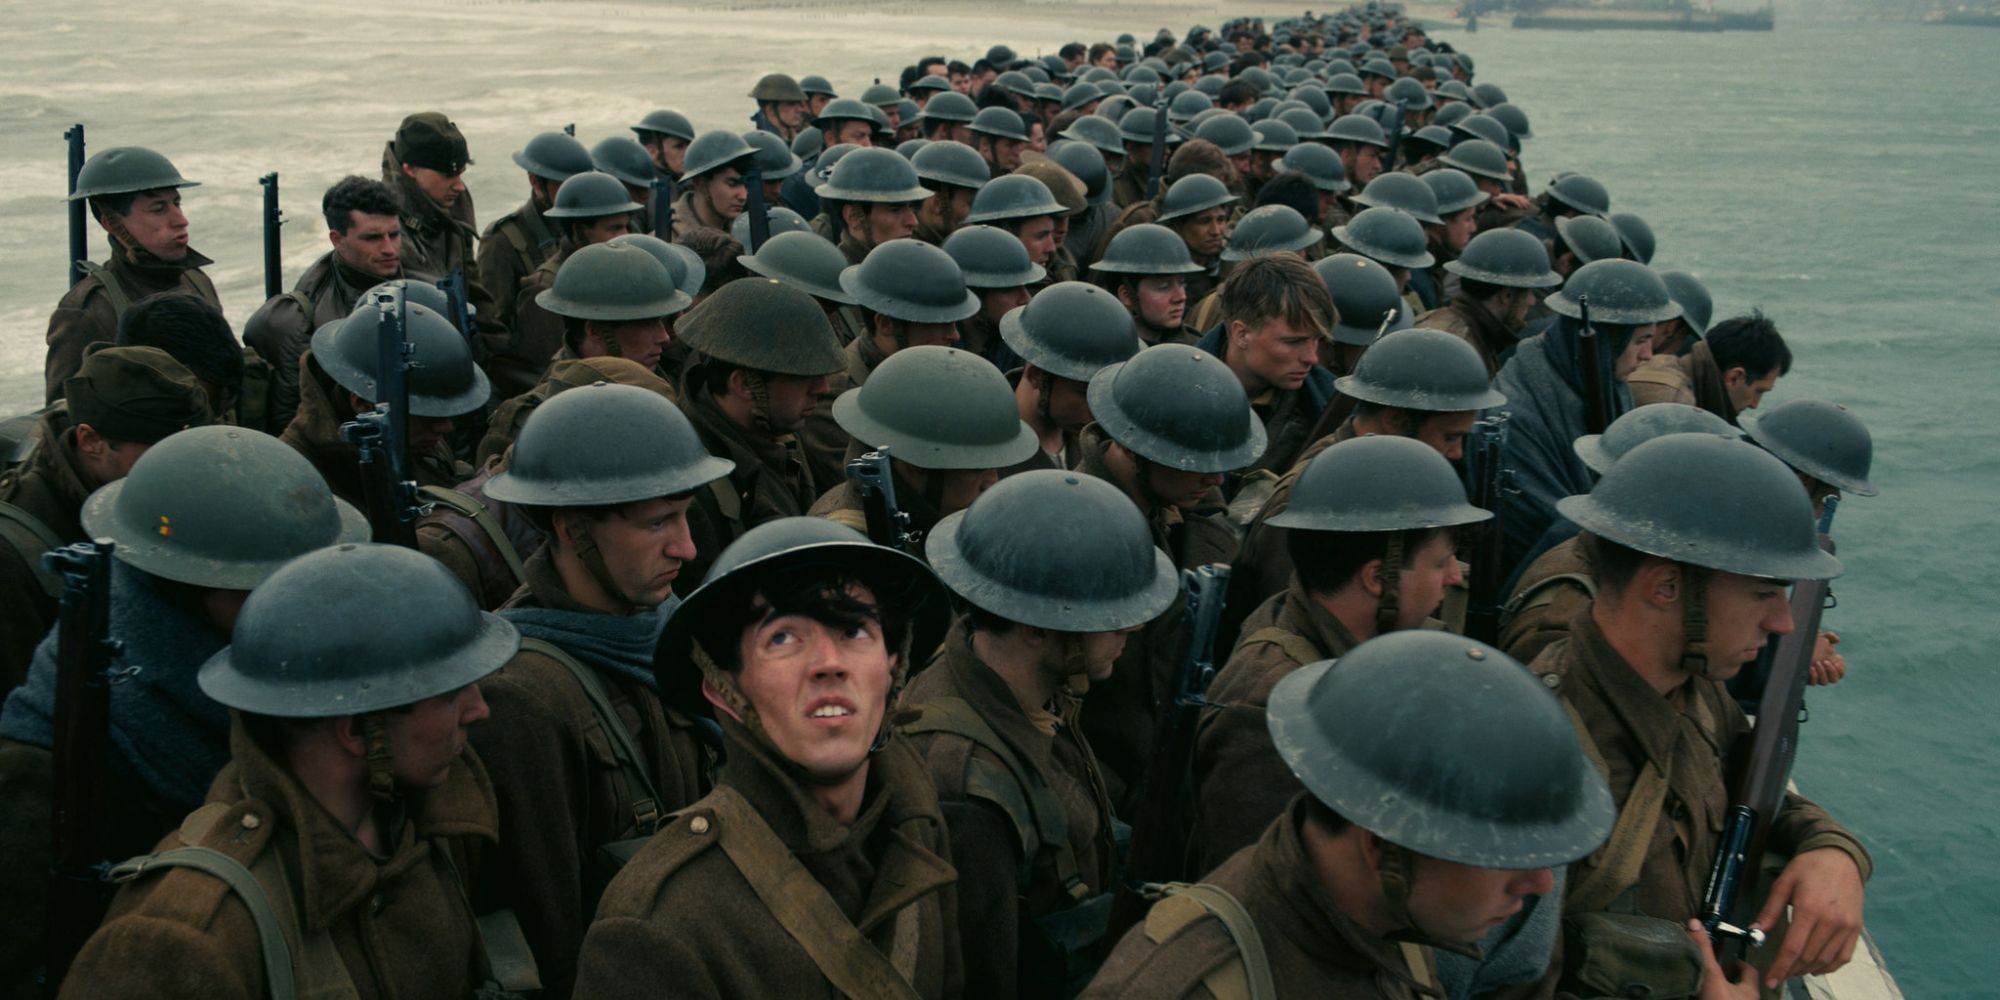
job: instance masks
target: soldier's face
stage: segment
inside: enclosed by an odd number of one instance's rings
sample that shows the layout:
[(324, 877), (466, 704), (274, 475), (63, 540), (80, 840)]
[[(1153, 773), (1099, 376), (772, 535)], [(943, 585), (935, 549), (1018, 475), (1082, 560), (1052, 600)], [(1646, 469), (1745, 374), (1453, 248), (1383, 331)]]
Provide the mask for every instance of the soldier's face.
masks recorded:
[(683, 170), (685, 154), (689, 144), (688, 140), (673, 136), (664, 136), (655, 144), (649, 144), (647, 148), (652, 153), (655, 166), (677, 177)]
[(1080, 431), (1094, 420), (1089, 405), (1087, 395), (1088, 383), (1052, 376), (1047, 387), (1050, 417), (1064, 430), (1072, 432)]
[(1016, 308), (1026, 305), (1032, 296), (1024, 285), (1016, 288), (982, 289), (978, 291), (982, 301), (981, 317), (991, 323), (997, 324), (1006, 314)]
[(1055, 236), (1055, 222), (1053, 218), (1044, 216), (1031, 219), (1021, 223), (1015, 231), (1016, 236), (1025, 249), (1031, 261), (1038, 265), (1046, 265), (1058, 245)]
[[(1142, 277), (1137, 284), (1137, 315), (1144, 324), (1158, 330), (1176, 330), (1182, 325), (1187, 299), (1184, 276), (1179, 275), (1156, 275)], [(1130, 286), (1120, 289), (1119, 296), (1129, 308), (1134, 307)]]
[(1257, 176), (1258, 158), (1254, 152), (1245, 152), (1245, 153), (1229, 157), (1229, 161), (1240, 177), (1248, 178)]
[(162, 189), (140, 193), (134, 200), (128, 213), (119, 219), (128, 235), (150, 254), (164, 261), (175, 262), (184, 259), (188, 251), (189, 223), (181, 208), (181, 198), (177, 189)]
[[(956, 346), (960, 339), (956, 323), (901, 323), (902, 343), (893, 348), (921, 346)], [(877, 315), (878, 322), (895, 326), (894, 322), (887, 317)]]
[(1030, 143), (1023, 141), (997, 137), (990, 137), (986, 140), (990, 145), (990, 154), (996, 169), (995, 173), (1010, 173), (1020, 166), (1024, 152), (1030, 148)]
[(1229, 328), (1229, 360), (1258, 383), (1250, 394), (1255, 395), (1265, 389), (1294, 390), (1303, 385), (1312, 367), (1318, 362), (1320, 331), (1294, 326), (1283, 317), (1273, 317), (1254, 327), (1242, 320), (1232, 321)]
[(1477, 231), (1476, 213), (1474, 209), (1468, 208), (1456, 214), (1446, 218), (1444, 230), (1446, 244), (1454, 255), (1460, 253)]
[(1227, 207), (1219, 206), (1198, 213), (1193, 216), (1175, 223), (1175, 228), (1189, 248), (1192, 255), (1198, 259), (1214, 258), (1226, 245), (1229, 225)]
[(605, 342), (616, 342), (618, 355), (651, 370), (657, 365), (671, 337), (664, 321), (660, 317), (641, 320), (614, 322), (588, 321), (589, 336), (585, 340), (582, 354), (586, 357), (600, 356), (610, 353), (602, 349)]
[(1417, 855), (1412, 866), (1408, 907), (1410, 917), (1420, 931), (1438, 940), (1462, 944), (1474, 944), (1493, 928), (1519, 912), (1528, 896), (1551, 894), (1554, 884), (1552, 869), (1509, 870), (1479, 868)]
[(382, 279), (394, 278), (400, 271), (400, 255), (402, 236), (399, 219), (394, 215), (379, 215), (350, 211), (349, 227), (346, 233), (329, 230), (329, 237), (338, 260), (351, 269)]
[(1436, 450), (1447, 459), (1454, 462), (1460, 460), (1463, 454), (1463, 446), (1477, 415), (1473, 410), (1453, 413), (1436, 413), (1427, 415), (1415, 428), (1411, 436)]
[(1657, 325), (1650, 324), (1636, 328), (1632, 333), (1624, 350), (1614, 362), (1614, 378), (1620, 382), (1624, 382), (1641, 365), (1651, 358), (1653, 343), (1657, 336)]
[(899, 104), (877, 105), (887, 118), (891, 129), (899, 128), (901, 124), (900, 108)]
[(1409, 629), (1418, 627), (1441, 606), (1447, 589), (1463, 582), (1455, 556), (1452, 535), (1449, 531), (1436, 533), (1411, 556), (1406, 556), (1407, 565), (1398, 572), (1398, 629)]
[(877, 246), (895, 239), (908, 238), (915, 233), (917, 222), (915, 203), (871, 204), (866, 206), (867, 236), (871, 246)]
[(731, 221), (741, 214), (747, 201), (747, 190), (740, 170), (732, 166), (717, 169), (706, 181), (707, 196), (719, 216), (725, 221)]
[[(897, 658), (887, 648), (879, 619), (873, 616), (853, 625), (835, 626), (801, 614), (770, 614), (744, 630), (739, 642), (741, 669), (736, 679), (740, 691), (755, 710), (763, 730), (780, 754), (822, 784), (841, 784), (860, 773), (882, 723)], [(849, 587), (850, 596), (872, 606), (876, 598), (866, 587), (856, 584)]]
[(1106, 632), (1085, 634), (1080, 636), (1088, 678), (1095, 683), (1110, 679), (1114, 671), (1114, 665), (1126, 647), (1129, 636), (1144, 626), (1135, 626), (1128, 629)]
[(407, 163), (400, 165), (403, 171), (427, 197), (443, 208), (450, 209), (467, 190), (461, 174), (447, 174), (431, 168), (416, 166)]
[(764, 377), (766, 385), (767, 411), (770, 430), (776, 434), (793, 433), (815, 412), (817, 397), (828, 389), (827, 376), (801, 376), (767, 373)]
[(1731, 368), (1724, 376), (1725, 390), (1735, 408), (1739, 411), (1756, 409), (1765, 395), (1774, 388), (1779, 376), (1778, 370), (1774, 369), (1759, 378), (1752, 379), (1743, 368)]
[(953, 470), (933, 470), (902, 466), (907, 476), (914, 484), (927, 491), (934, 480), (941, 485), (939, 507), (940, 516), (964, 510), (984, 492), (998, 482), (998, 471), (993, 469)]
[(620, 505), (590, 523), (590, 530), (603, 560), (606, 573), (619, 592), (612, 596), (638, 608), (655, 608), (671, 594), (673, 584), (684, 563), (697, 556), (686, 516), (691, 498), (685, 496), (674, 498), (659, 498)]
[(953, 72), (948, 74), (948, 78), (953, 91), (969, 96), (971, 92), (971, 80), (969, 74)]
[(612, 239), (630, 232), (632, 215), (622, 212), (615, 215), (605, 216), (582, 221), (578, 228), (584, 245), (593, 245), (607, 242)]
[(873, 123), (853, 120), (842, 120), (833, 134), (833, 142), (828, 144), (829, 148), (834, 145), (846, 143), (864, 147), (872, 146)]
[(451, 768), (465, 749), (467, 728), (491, 714), (476, 683), (416, 703), (403, 710), (384, 713), (384, 733), (391, 757), (394, 776), (399, 784), (410, 788), (425, 789), (440, 787), (447, 779)]
[[(1789, 583), (1711, 570), (1705, 589), (1707, 616), (1707, 643), (1711, 674), (1717, 680), (1727, 680), (1738, 672), (1743, 664), (1755, 659), (1771, 636), (1791, 634), (1795, 627), (1789, 601)], [(1684, 583), (1679, 592), (1686, 595)]]
[(1219, 473), (1199, 473), (1168, 468), (1157, 463), (1145, 463), (1144, 474), (1149, 490), (1181, 510), (1194, 510), (1202, 505), (1211, 490), (1221, 485), (1224, 477)]
[(787, 128), (795, 129), (801, 126), (806, 119), (807, 111), (807, 102), (787, 101), (773, 104), (778, 121)]
[(1351, 144), (1342, 153), (1343, 165), (1351, 182), (1357, 190), (1362, 188), (1382, 172), (1382, 150), (1376, 146), (1364, 144)]
[(808, 112), (812, 117), (816, 117), (832, 99), (829, 95), (819, 94), (809, 94), (807, 104)]

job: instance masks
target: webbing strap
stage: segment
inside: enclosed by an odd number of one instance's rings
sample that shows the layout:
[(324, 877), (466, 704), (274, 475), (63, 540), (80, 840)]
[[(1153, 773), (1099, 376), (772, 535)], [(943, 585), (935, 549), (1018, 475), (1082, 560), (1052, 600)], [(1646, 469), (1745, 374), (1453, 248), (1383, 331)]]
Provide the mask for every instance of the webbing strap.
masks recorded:
[(1218, 997), (1236, 996), (1256, 1000), (1277, 1000), (1277, 993), (1268, 957), (1254, 920), (1238, 900), (1220, 887), (1204, 883), (1172, 883), (1161, 887), (1165, 893), (1193, 899), (1220, 921), (1236, 947), (1237, 959), (1219, 966), (1205, 977), (1204, 984)]
[(514, 545), (490, 509), (471, 496), (458, 491), (439, 486), (428, 485), (420, 488), (420, 494), (469, 519), (480, 528), (507, 565), (517, 587), (525, 583), (525, 565)]
[(1296, 633), (1274, 626), (1261, 629), (1244, 638), (1240, 646), (1260, 642), (1276, 645), (1289, 657), (1301, 665), (1313, 663), (1327, 658), (1308, 640)]
[[(1564, 906), (1568, 912), (1593, 912), (1603, 910), (1638, 881), (1648, 845), (1663, 814), (1668, 790), (1668, 775), (1648, 759), (1618, 815), (1610, 837), (1595, 856), (1595, 864), (1587, 877), (1570, 891)], [(1560, 699), (1574, 726), (1583, 750), (1593, 765), (1608, 778), (1609, 767), (1575, 707), (1566, 699)]]
[(132, 305), (133, 300), (122, 284), (111, 272), (108, 268), (91, 261), (84, 259), (76, 261), (76, 266), (89, 276), (97, 279), (103, 287), (115, 313), (121, 316)]
[(706, 484), (718, 506), (718, 510), (726, 521), (733, 525), (742, 523), (742, 506), (740, 497), (727, 475)]
[(1529, 607), (1547, 603), (1553, 600), (1555, 587), (1560, 584), (1570, 584), (1580, 589), (1594, 601), (1597, 590), (1596, 581), (1591, 575), (1578, 573), (1564, 573), (1548, 576), (1523, 589), (1508, 601), (1503, 612), (1505, 619), (1510, 621)]
[(1439, 984), (1432, 972), (1432, 967), (1424, 946), (1411, 942), (1399, 942), (1399, 950), (1412, 980), (1425, 989), (1436, 990)]
[(112, 876), (115, 881), (130, 881), (155, 871), (175, 867), (187, 867), (204, 872), (224, 882), (244, 903), (256, 926), (261, 948), (268, 993), (272, 1000), (293, 1000), (297, 994), (289, 942), (278, 916), (278, 911), (254, 874), (234, 858), (210, 848), (191, 846), (131, 859), (113, 868)]
[(660, 818), (659, 796), (643, 765), (643, 758), (629, 732), (617, 714), (608, 693), (596, 672), (553, 644), (539, 638), (523, 637), (521, 646), (555, 660), (566, 668), (577, 681), (612, 746), (614, 756), (636, 797), (629, 805), (639, 835), (651, 834), (657, 829)]
[(21, 557), (46, 595), (51, 598), (60, 598), (63, 584), (59, 575), (48, 570), (43, 564), (42, 554), (62, 547), (63, 542), (44, 524), (25, 509), (0, 501), (0, 540), (12, 546)]
[(897, 912), (893, 932), (893, 958), (884, 955), (850, 922), (829, 894), (737, 792), (726, 785), (717, 787), (705, 801), (715, 811), (718, 843), (771, 915), (800, 946), (828, 981), (845, 996), (873, 1000), (917, 1000), (919, 995), (911, 984), (920, 936), (914, 902)]

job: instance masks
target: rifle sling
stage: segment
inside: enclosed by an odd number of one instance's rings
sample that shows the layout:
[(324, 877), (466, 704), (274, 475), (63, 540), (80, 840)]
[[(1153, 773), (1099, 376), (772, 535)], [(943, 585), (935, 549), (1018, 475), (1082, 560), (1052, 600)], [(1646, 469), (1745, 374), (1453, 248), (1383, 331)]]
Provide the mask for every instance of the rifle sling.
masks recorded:
[(1261, 935), (1251, 915), (1234, 896), (1217, 886), (1204, 883), (1168, 883), (1159, 887), (1164, 896), (1149, 911), (1143, 925), (1145, 935), (1156, 944), (1164, 944), (1178, 931), (1205, 913), (1215, 915), (1236, 947), (1236, 956), (1211, 969), (1203, 979), (1203, 985), (1218, 1000), (1276, 1000), (1278, 995)]
[(552, 643), (534, 637), (522, 637), (521, 649), (535, 652), (555, 660), (567, 669), (577, 682), (601, 727), (605, 732), (630, 790), (635, 796), (629, 807), (638, 836), (650, 835), (658, 826), (660, 819), (660, 798), (643, 765), (643, 757), (630, 733), (617, 714), (608, 692), (595, 671)]
[[(1564, 905), (1567, 912), (1594, 912), (1603, 910), (1637, 883), (1651, 838), (1663, 816), (1670, 776), (1648, 758), (1619, 813), (1610, 837), (1594, 857), (1594, 866), (1585, 879), (1569, 891)], [(1594, 767), (1608, 778), (1608, 765), (1573, 704), (1566, 697), (1560, 699), (1577, 733), (1582, 748)]]
[(525, 565), (516, 548), (490, 509), (472, 497), (461, 492), (443, 487), (426, 485), (418, 489), (421, 495), (470, 520), (481, 530), (507, 565), (517, 587), (526, 582)]

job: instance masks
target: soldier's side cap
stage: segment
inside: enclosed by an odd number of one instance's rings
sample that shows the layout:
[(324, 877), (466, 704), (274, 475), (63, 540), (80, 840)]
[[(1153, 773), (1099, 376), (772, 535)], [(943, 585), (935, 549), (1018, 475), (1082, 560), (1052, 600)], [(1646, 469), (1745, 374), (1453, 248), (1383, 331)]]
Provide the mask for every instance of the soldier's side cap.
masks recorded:
[(72, 425), (90, 425), (99, 435), (113, 441), (151, 445), (181, 430), (207, 423), (210, 418), (206, 394), (193, 373), (162, 349), (140, 346), (104, 346), (86, 353), (78, 372), (63, 383)]
[(1506, 404), (1506, 396), (1491, 387), (1483, 360), (1470, 344), (1450, 332), (1420, 328), (1390, 332), (1373, 342), (1352, 373), (1335, 380), (1336, 390), (1351, 397), (1384, 406), (1428, 412), (1460, 412), (1485, 409)]
[[(1485, 644), (1443, 632), (1410, 629), (1370, 639), (1338, 660), (1308, 664), (1281, 681), (1271, 694), (1266, 722), (1278, 754), (1316, 799), (1358, 826), (1417, 854), (1475, 867), (1520, 870), (1558, 867), (1594, 852), (1610, 835), (1617, 811), (1605, 781), (1583, 752), (1574, 728), (1556, 696), (1511, 657)], [(1397, 737), (1423, 731), (1423, 740)]]
[[(293, 560), (249, 595), (236, 622), (234, 641), (203, 664), (195, 679), (203, 692), (220, 703), (240, 711), (282, 718), (321, 718), (363, 714), (406, 706), (476, 683), (501, 668), (520, 648), (520, 636), (512, 624), (494, 613), (481, 611), (462, 583), (437, 560), (398, 545), (354, 544), (322, 549)], [(350, 627), (374, 620), (376, 627)]]
[(403, 120), (391, 144), (400, 163), (434, 170), (447, 175), (458, 175), (473, 163), (463, 134), (447, 116), (440, 112), (429, 111), (412, 114)]
[(150, 149), (135, 146), (109, 148), (92, 155), (79, 170), (76, 189), (66, 200), (74, 201), (97, 196), (199, 186), (199, 182), (185, 179), (166, 157)]
[(925, 345), (898, 350), (879, 365), (862, 386), (844, 392), (835, 400), (831, 411), (838, 425), (857, 441), (871, 448), (889, 447), (895, 459), (929, 470), (1008, 468), (1025, 460), (1040, 448), (1038, 435), (1019, 416), (1012, 389), (997, 368), (979, 356), (956, 348)]
[[(943, 518), (926, 538), (925, 551), (935, 573), (954, 592), (973, 605), (1002, 618), (1033, 627), (1071, 633), (1113, 632), (1152, 621), (1171, 607), (1180, 588), (1173, 561), (1151, 541), (1150, 527), (1133, 502), (1109, 482), (1077, 472), (1038, 469), (1005, 478), (968, 507)], [(1050, 518), (1046, 513), (1060, 510), (1066, 516)]]
[(1874, 496), (1879, 493), (1870, 476), (1872, 463), (1872, 437), (1864, 424), (1843, 406), (1821, 400), (1794, 400), (1761, 412), (1739, 417), (1752, 440), (1797, 470), (1852, 495)]
[(1654, 438), (1674, 433), (1705, 433), (1731, 439), (1739, 439), (1743, 433), (1719, 417), (1696, 406), (1680, 403), (1662, 402), (1637, 407), (1613, 420), (1602, 434), (1588, 434), (1578, 437), (1573, 444), (1573, 450), (1591, 470), (1601, 476), (1611, 468), (1620, 457), (1639, 445)]
[(676, 333), (688, 346), (701, 355), (760, 371), (805, 377), (828, 375), (845, 368), (845, 355), (824, 310), (809, 293), (769, 277), (741, 278), (725, 284), (677, 323)]
[(139, 458), (128, 475), (97, 490), (84, 502), (80, 521), (90, 537), (108, 537), (116, 543), (116, 558), (148, 574), (196, 586), (227, 590), (250, 590), (294, 557), (325, 546), (367, 540), (371, 533), (365, 514), (333, 495), (316, 468), (294, 449), (269, 434), (235, 426), (213, 425), (184, 430), (159, 442)]
[[(630, 385), (598, 383), (565, 390), (547, 399), (529, 415), (515, 442), (508, 466), (488, 481), (485, 491), (490, 498), (506, 503), (545, 508), (591, 507), (643, 501), (683, 494), (731, 473), (736, 463), (708, 454), (688, 419), (675, 404), (654, 391)], [(604, 442), (618, 442), (618, 448), (594, 446)]]
[(840, 274), (848, 265), (845, 256), (833, 244), (809, 231), (776, 233), (753, 254), (739, 255), (736, 260), (754, 274), (784, 282), (817, 298), (847, 305), (857, 305), (857, 300), (840, 287)]
[[(423, 417), (455, 417), (480, 408), (491, 396), (490, 381), (473, 361), (466, 339), (447, 319), (421, 305), (406, 301), (405, 337), (410, 349), (411, 364), (407, 374), (410, 414)], [(377, 401), (376, 369), (380, 319), (372, 298), (346, 318), (323, 325), (312, 335), (311, 352), (315, 362), (342, 388), (372, 403)]]
[(1818, 548), (1812, 504), (1795, 473), (1779, 459), (1750, 443), (1703, 434), (1671, 434), (1645, 442), (1619, 458), (1588, 494), (1559, 499), (1556, 510), (1587, 532), (1641, 553), (1709, 569), (1775, 580), (1827, 580), (1842, 573), (1841, 561)]
[(1315, 531), (1368, 532), (1402, 531), (1472, 524), (1489, 520), (1493, 514), (1468, 503), (1464, 486), (1449, 460), (1430, 446), (1415, 439), (1388, 435), (1367, 435), (1336, 443), (1313, 458), (1300, 473), (1287, 509), (1267, 520), (1274, 527)]

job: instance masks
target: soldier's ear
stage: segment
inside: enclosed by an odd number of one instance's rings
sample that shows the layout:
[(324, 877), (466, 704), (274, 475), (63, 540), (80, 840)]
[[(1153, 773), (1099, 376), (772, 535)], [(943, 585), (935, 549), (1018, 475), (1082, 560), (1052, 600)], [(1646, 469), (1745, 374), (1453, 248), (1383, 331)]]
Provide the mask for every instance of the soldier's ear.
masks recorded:
[(1680, 600), (1682, 592), (1682, 567), (1678, 564), (1667, 560), (1649, 559), (1640, 571), (1640, 578), (1645, 587), (1642, 592), (1649, 596), (1650, 602), (1660, 607), (1672, 606)]
[(1362, 589), (1371, 597), (1380, 598), (1383, 594), (1383, 559), (1377, 558), (1366, 562), (1357, 572), (1357, 578)]

